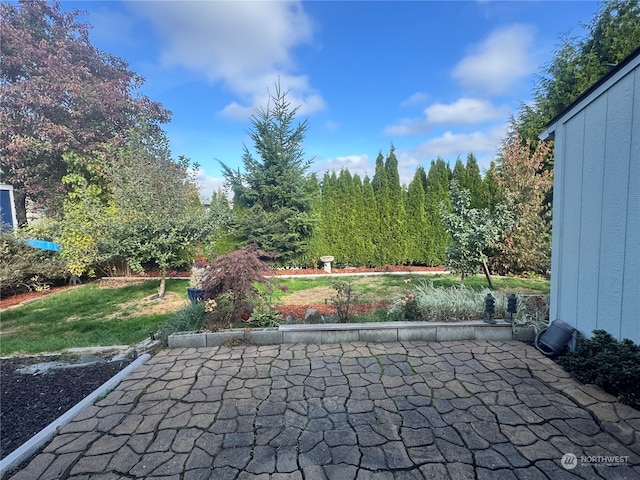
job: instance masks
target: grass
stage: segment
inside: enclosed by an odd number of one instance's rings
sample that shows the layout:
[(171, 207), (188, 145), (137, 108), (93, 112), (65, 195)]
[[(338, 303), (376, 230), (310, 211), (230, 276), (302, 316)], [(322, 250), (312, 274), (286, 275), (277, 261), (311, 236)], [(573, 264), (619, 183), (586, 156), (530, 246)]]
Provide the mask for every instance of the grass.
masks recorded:
[(25, 354), (60, 351), (68, 348), (77, 347), (132, 344), (139, 342), (163, 325), (171, 314), (186, 302), (186, 280), (167, 280), (168, 299), (161, 301), (147, 300), (157, 292), (158, 280), (117, 288), (102, 288), (94, 283), (46, 297), (27, 305), (2, 312), (0, 320), (0, 355), (5, 356), (18, 353)]
[[(169, 318), (186, 303), (186, 280), (167, 280), (168, 299), (163, 301), (150, 301), (149, 297), (156, 293), (159, 281), (154, 280), (117, 288), (102, 288), (96, 283), (87, 285), (45, 297), (31, 304), (4, 311), (0, 314), (0, 356), (60, 351), (74, 347), (124, 344), (129, 345), (137, 343), (163, 327)], [(314, 290), (319, 290), (318, 297), (308, 303), (322, 303), (326, 297), (336, 293), (330, 286), (336, 279), (353, 282), (358, 302), (391, 301), (401, 293), (410, 291), (415, 284), (427, 279), (431, 280), (435, 286), (448, 286), (459, 285), (459, 276), (441, 274), (429, 275), (390, 275), (336, 277), (322, 276), (315, 278), (277, 278), (275, 284), (286, 287), (286, 291), (276, 290), (279, 304), (286, 304), (289, 298), (296, 294), (305, 298), (314, 296)], [(527, 293), (549, 293), (549, 282), (545, 280), (495, 277), (494, 281), (497, 291)], [(375, 311), (356, 317), (355, 321), (384, 321), (388, 319), (385, 311)], [(487, 286), (483, 276), (469, 277), (464, 284), (468, 287), (481, 292)]]
[[(288, 297), (295, 293), (320, 287), (331, 288), (332, 282), (338, 279), (348, 282), (353, 282), (355, 293), (361, 297), (368, 298), (374, 297), (378, 301), (390, 300), (393, 296), (403, 291), (410, 291), (413, 284), (429, 279), (435, 287), (451, 287), (460, 285), (460, 277), (450, 274), (440, 274), (422, 275), (410, 274), (396, 275), (384, 274), (372, 276), (351, 276), (339, 277), (321, 276), (313, 278), (288, 278), (278, 279), (278, 285), (286, 287), (286, 291), (279, 294), (280, 300), (286, 303)], [(505, 277), (492, 277), (495, 290), (507, 293), (548, 294), (550, 290), (550, 285), (548, 280), (533, 278)], [(465, 286), (477, 291), (482, 291), (488, 287), (484, 276), (479, 275), (470, 277), (465, 280)]]

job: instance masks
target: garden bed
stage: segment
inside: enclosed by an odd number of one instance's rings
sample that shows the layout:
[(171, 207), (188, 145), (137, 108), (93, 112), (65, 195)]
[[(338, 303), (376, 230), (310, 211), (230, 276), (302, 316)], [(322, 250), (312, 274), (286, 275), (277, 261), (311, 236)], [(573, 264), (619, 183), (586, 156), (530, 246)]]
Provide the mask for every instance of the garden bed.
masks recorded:
[(125, 360), (93, 364), (71, 368), (59, 369), (37, 374), (21, 374), (16, 372), (17, 369), (43, 362), (70, 361), (69, 356), (53, 355), (41, 356), (19, 357), (0, 359), (0, 402), (2, 406), (0, 413), (0, 422), (2, 426), (2, 433), (0, 458), (4, 458), (34, 435), (66, 412), (128, 365), (131, 361)]

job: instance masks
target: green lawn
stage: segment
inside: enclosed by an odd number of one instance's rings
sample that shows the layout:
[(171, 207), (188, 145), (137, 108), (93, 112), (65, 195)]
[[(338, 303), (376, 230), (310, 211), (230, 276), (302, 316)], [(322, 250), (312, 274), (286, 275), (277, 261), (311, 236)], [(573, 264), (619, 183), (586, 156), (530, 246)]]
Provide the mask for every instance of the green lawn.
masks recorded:
[(97, 282), (46, 297), (24, 306), (0, 312), (0, 355), (4, 356), (17, 353), (30, 353), (53, 352), (75, 347), (107, 345), (128, 345), (137, 343), (156, 331), (179, 306), (185, 303), (187, 282), (183, 280), (167, 280), (168, 299), (161, 301), (151, 301), (147, 299), (157, 292), (158, 284), (157, 280), (119, 288), (100, 288)]
[[(382, 275), (360, 276), (321, 276), (313, 278), (296, 277), (282, 278), (276, 277), (278, 285), (284, 286), (287, 290), (279, 296), (286, 302), (287, 296), (299, 292), (319, 287), (331, 288), (331, 283), (337, 280), (348, 282), (353, 282), (355, 291), (360, 294), (373, 294), (379, 296), (381, 300), (396, 292), (403, 290), (410, 290), (411, 284), (423, 281), (432, 281), (434, 286), (450, 287), (460, 285), (460, 277), (450, 274), (431, 274), (427, 275), (411, 274), (384, 274)], [(550, 290), (550, 285), (548, 280), (536, 278), (502, 277), (492, 277), (495, 289), (499, 291), (538, 294), (548, 294)], [(465, 286), (479, 291), (489, 287), (485, 277), (481, 275), (469, 277), (465, 280)]]
[[(157, 291), (158, 281), (154, 280), (118, 288), (100, 288), (97, 282), (43, 298), (24, 306), (6, 310), (0, 313), (0, 356), (62, 351), (68, 348), (105, 345), (129, 345), (137, 343), (158, 330), (176, 310), (185, 304), (187, 280), (167, 280), (168, 299), (163, 301), (152, 301), (148, 299)], [(408, 292), (414, 283), (430, 280), (437, 286), (459, 285), (459, 277), (444, 274), (428, 275), (385, 275), (371, 276), (299, 278), (275, 278), (276, 285), (284, 286), (286, 291), (278, 289), (279, 303), (287, 305), (287, 299), (295, 295), (301, 296), (303, 301), (308, 297), (312, 304), (336, 294), (330, 285), (336, 280), (353, 282), (358, 301), (390, 301), (401, 292)], [(508, 292), (533, 293), (549, 293), (549, 282), (545, 280), (495, 277), (494, 282), (497, 290)], [(465, 283), (468, 287), (480, 290), (486, 287), (486, 280), (481, 276), (468, 278)], [(384, 320), (387, 314), (383, 311), (378, 317), (369, 320)]]

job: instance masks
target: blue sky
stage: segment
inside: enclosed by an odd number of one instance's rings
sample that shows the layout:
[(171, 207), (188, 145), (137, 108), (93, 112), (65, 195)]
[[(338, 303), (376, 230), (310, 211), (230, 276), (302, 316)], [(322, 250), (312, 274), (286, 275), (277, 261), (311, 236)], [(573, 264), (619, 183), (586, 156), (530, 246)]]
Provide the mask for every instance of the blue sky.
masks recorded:
[(419, 164), (427, 168), (438, 156), (452, 163), (473, 151), (483, 169), (487, 167), (501, 144), (510, 115), (517, 113), (520, 103), (530, 101), (533, 83), (542, 66), (549, 62), (564, 35), (583, 36), (583, 24), (591, 22), (600, 4), (592, 1), (451, 1), (445, 2), (423, 1), (333, 1), (311, 2), (281, 1), (62, 1), (62, 10), (77, 8), (88, 13), (81, 18), (92, 25), (91, 40), (96, 47), (128, 60), (131, 69), (147, 79), (141, 91), (173, 112), (171, 123), (165, 126), (174, 156), (185, 155), (202, 166), (198, 179), (204, 199), (223, 184), (218, 159), (231, 166), (240, 166), (243, 146), (253, 147), (247, 133), (253, 109), (264, 105), (278, 78), (292, 105), (299, 106), (299, 120), (308, 119), (309, 127), (304, 147), (313, 164), (311, 170), (321, 173), (346, 167), (353, 173), (373, 175), (376, 155), (395, 145), (402, 181), (409, 182)]

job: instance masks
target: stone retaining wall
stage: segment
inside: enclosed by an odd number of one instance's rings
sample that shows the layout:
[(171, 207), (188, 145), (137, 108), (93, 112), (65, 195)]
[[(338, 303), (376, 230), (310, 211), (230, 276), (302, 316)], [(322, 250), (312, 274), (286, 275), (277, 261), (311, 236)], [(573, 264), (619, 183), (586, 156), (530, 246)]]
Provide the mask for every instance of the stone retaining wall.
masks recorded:
[(267, 345), (285, 343), (327, 344), (349, 342), (375, 342), (430, 341), (437, 342), (455, 340), (533, 340), (534, 331), (528, 327), (515, 327), (498, 319), (498, 324), (492, 325), (480, 321), (448, 323), (442, 322), (396, 322), (296, 325), (282, 325), (276, 328), (234, 330), (215, 332), (181, 332), (170, 335), (168, 339), (169, 348), (221, 346), (236, 341), (246, 342), (257, 345)]

